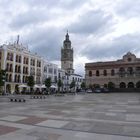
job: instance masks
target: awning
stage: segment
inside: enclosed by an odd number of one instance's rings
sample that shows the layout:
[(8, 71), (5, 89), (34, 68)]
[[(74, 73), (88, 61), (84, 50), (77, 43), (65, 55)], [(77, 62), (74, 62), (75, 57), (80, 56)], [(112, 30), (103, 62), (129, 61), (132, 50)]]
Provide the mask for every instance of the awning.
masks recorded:
[(20, 87), (18, 88), (25, 88), (29, 86), (23, 84), (18, 86)]
[(44, 85), (42, 85), (41, 88), (46, 88), (46, 86)]
[(57, 87), (53, 85), (52, 84), (50, 88), (57, 88)]
[(38, 85), (34, 85), (34, 88), (42, 88)]

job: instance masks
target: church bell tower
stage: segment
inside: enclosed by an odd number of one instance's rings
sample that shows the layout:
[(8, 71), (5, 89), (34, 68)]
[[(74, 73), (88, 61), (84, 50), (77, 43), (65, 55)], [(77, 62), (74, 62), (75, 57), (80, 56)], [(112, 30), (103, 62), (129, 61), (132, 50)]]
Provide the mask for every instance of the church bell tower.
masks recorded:
[(67, 30), (67, 33), (65, 37), (65, 40), (63, 42), (63, 46), (61, 50), (61, 68), (65, 70), (66, 70), (67, 73), (72, 74), (74, 73), (73, 64), (73, 48), (71, 46), (71, 41), (69, 39), (69, 35)]

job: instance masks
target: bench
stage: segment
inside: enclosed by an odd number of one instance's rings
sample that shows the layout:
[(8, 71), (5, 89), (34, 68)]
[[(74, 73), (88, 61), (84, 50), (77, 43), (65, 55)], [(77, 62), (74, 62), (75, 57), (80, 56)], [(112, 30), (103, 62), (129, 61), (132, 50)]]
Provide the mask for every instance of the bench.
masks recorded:
[(57, 93), (59, 94), (55, 94), (54, 96), (66, 96), (63, 94)]
[(13, 97), (9, 98), (11, 102), (25, 102), (27, 101), (23, 98), (22, 98)]
[(45, 99), (47, 97), (38, 95), (33, 95), (29, 97), (31, 98), (29, 99)]
[(77, 95), (77, 93), (75, 92), (70, 92), (72, 93), (67, 93), (67, 95)]

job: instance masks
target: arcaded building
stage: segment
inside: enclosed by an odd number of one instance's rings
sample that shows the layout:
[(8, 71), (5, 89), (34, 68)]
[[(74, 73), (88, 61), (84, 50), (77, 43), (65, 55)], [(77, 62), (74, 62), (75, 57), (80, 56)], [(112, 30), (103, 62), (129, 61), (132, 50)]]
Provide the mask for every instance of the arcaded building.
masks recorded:
[(140, 88), (140, 58), (138, 58), (133, 54), (129, 52), (123, 56), (122, 59), (121, 59), (114, 61), (100, 62), (86, 63), (85, 66), (85, 77), (86, 85), (87, 87), (97, 85), (101, 87), (108, 86), (110, 82), (111, 83), (113, 84), (115, 88)]

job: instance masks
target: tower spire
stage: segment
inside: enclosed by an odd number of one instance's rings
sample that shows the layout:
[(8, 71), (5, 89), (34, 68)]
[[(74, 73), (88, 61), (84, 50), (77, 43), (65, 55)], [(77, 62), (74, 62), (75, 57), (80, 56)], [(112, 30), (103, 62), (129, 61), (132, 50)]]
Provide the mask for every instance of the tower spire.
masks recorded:
[(17, 44), (19, 44), (19, 38), (20, 36), (18, 34), (17, 39)]
[(66, 40), (69, 41), (69, 36), (68, 31), (67, 29)]

